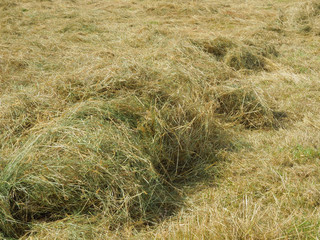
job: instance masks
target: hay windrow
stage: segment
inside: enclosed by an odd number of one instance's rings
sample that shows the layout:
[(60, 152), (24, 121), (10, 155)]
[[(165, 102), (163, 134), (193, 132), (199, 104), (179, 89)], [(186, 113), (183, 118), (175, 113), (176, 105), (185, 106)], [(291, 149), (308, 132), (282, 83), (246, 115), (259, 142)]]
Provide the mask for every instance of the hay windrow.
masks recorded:
[[(33, 96), (32, 92), (8, 98), (1, 121), (13, 133), (8, 137), (14, 144), (2, 146), (2, 153), (6, 157), (0, 177), (0, 203), (3, 207), (0, 213), (0, 230), (8, 236), (21, 236), (37, 221), (57, 221), (74, 214), (87, 215), (100, 215), (107, 220), (109, 229), (118, 229), (125, 223), (140, 221), (143, 225), (154, 224), (172, 214), (183, 204), (180, 187), (187, 183), (195, 182), (211, 174), (211, 167), (217, 159), (216, 153), (219, 149), (229, 147), (229, 141), (220, 124), (222, 113), (226, 114), (226, 118), (250, 128), (261, 128), (269, 123), (269, 110), (266, 104), (261, 103), (257, 94), (253, 96), (241, 91), (222, 91), (217, 97), (216, 88), (220, 77), (228, 72), (222, 61), (212, 62), (212, 58), (197, 49), (186, 47), (181, 42), (184, 51), (175, 51), (175, 59), (164, 72), (160, 66), (148, 66), (142, 62), (118, 65), (104, 78), (92, 78), (79, 75), (67, 79), (58, 78), (47, 85), (41, 85), (35, 88), (43, 94)], [(200, 65), (186, 59), (190, 57), (201, 60)], [(203, 67), (208, 63), (213, 67), (207, 70)], [(50, 104), (53, 98), (57, 99), (55, 105)], [(253, 66), (239, 66), (246, 68), (255, 68), (254, 62)], [(45, 118), (48, 110), (52, 114)], [(212, 74), (212, 80), (206, 73)]]
[[(174, 208), (169, 188), (164, 186), (161, 179), (153, 167), (150, 157), (139, 149), (139, 140), (127, 120), (133, 117), (132, 122), (136, 121), (134, 117), (120, 111), (115, 110), (102, 103), (88, 103), (71, 110), (69, 114), (55, 125), (49, 126), (34, 134), (38, 136), (36, 140), (31, 139), (26, 143), (27, 149), (14, 158), (3, 171), (1, 175), (1, 182), (8, 182), (8, 187), (1, 190), (2, 203), (10, 206), (9, 211), (5, 210), (5, 216), (12, 216), (13, 220), (17, 220), (17, 232), (28, 222), (39, 219), (55, 220), (60, 219), (73, 212), (90, 213), (101, 211), (110, 216), (114, 216), (114, 223), (142, 218), (146, 220), (154, 218), (159, 210), (160, 206), (166, 208), (170, 213), (170, 208)], [(13, 234), (7, 225), (11, 225), (7, 218), (7, 223), (1, 225), (1, 230), (8, 234)], [(9, 167), (15, 164), (15, 168)]]
[[(211, 185), (218, 171), (215, 167), (222, 160), (233, 161), (234, 157), (227, 154), (239, 136), (235, 129), (254, 134), (254, 129), (267, 130), (273, 129), (278, 118), (285, 116), (281, 111), (275, 113), (265, 97), (273, 90), (260, 88), (266, 82), (278, 79), (279, 73), (269, 71), (271, 64), (278, 60), (280, 41), (273, 41), (272, 37), (254, 35), (259, 14), (243, 14), (245, 3), (234, 6), (206, 1), (111, 1), (43, 1), (35, 0), (15, 1), (3, 0), (0, 6), (0, 43), (0, 237), (49, 238), (61, 228), (62, 239), (87, 238), (104, 239), (93, 231), (110, 231), (116, 235), (127, 226), (132, 226), (132, 232), (148, 229), (178, 212), (187, 210), (188, 190), (198, 191), (198, 185)], [(317, 19), (317, 15), (309, 14), (312, 19)]]
[[(8, 207), (2, 209), (1, 216), (2, 221), (0, 226), (2, 231), (9, 235), (18, 235), (27, 227), (29, 222), (44, 219), (48, 221), (61, 219), (72, 213), (91, 214), (102, 212), (107, 216), (114, 227), (118, 227), (121, 223), (142, 219), (145, 223), (157, 221), (174, 210), (179, 204), (179, 195), (170, 184), (191, 177), (203, 175), (203, 167), (212, 161), (214, 152), (219, 140), (215, 126), (211, 119), (211, 113), (200, 112), (194, 111), (192, 107), (182, 109), (179, 105), (163, 106), (159, 109), (155, 106), (153, 110), (145, 107), (138, 100), (120, 99), (108, 102), (98, 101), (90, 101), (78, 104), (63, 115), (58, 121), (36, 130), (25, 143), (23, 149), (13, 156), (1, 173), (1, 181), (6, 187), (1, 188), (1, 204)], [(129, 102), (131, 107), (122, 108)]]

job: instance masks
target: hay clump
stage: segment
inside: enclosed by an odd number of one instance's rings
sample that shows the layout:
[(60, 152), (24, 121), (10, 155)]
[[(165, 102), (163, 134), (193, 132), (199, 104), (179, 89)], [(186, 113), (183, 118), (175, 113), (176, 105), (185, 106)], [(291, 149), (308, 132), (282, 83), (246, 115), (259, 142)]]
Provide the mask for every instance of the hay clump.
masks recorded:
[(265, 57), (277, 57), (281, 54), (279, 52), (274, 45), (270, 44), (266, 44), (261, 50), (261, 55)]
[(240, 42), (236, 42), (224, 37), (218, 37), (211, 41), (205, 41), (201, 43), (196, 43), (196, 45), (200, 45), (204, 51), (215, 56), (216, 60), (224, 63), (228, 66), (232, 68), (237, 71), (242, 70), (250, 70), (255, 71), (268, 70), (267, 63), (267, 58), (278, 57), (279, 53), (274, 45), (269, 43), (265, 43), (257, 44), (249, 40), (244, 40)]
[(32, 129), (23, 146), (12, 155), (0, 175), (0, 206), (0, 230), (9, 236), (18, 236), (23, 234), (31, 222), (42, 220), (51, 221), (62, 219), (71, 214), (90, 214), (101, 213), (110, 223), (110, 228), (117, 228), (125, 222), (141, 221), (145, 224), (156, 222), (174, 211), (179, 204), (180, 194), (171, 186), (180, 181), (203, 174), (206, 163), (213, 161), (214, 150), (217, 146), (216, 129), (212, 121), (208, 122), (213, 115), (204, 113), (205, 109), (199, 112), (182, 103), (173, 105), (157, 105), (154, 101), (142, 103), (133, 97), (113, 99), (109, 101), (88, 101), (77, 104), (64, 113), (59, 120)]
[[(147, 145), (147, 150), (155, 161), (154, 165), (158, 172), (168, 181), (177, 183), (178, 182), (195, 181), (198, 177), (203, 177), (206, 173), (202, 168), (215, 158), (215, 150), (219, 148), (219, 145), (224, 144), (221, 138), (222, 134), (217, 127), (215, 117), (213, 113), (213, 108), (209, 109), (209, 105), (197, 111), (193, 105), (185, 106), (174, 106), (174, 102), (163, 106), (159, 109), (155, 109), (151, 115), (153, 117), (141, 125), (144, 134), (148, 140)], [(149, 142), (152, 142), (151, 147)]]
[(69, 111), (63, 119), (36, 132), (28, 139), (23, 150), (13, 157), (1, 174), (1, 205), (7, 206), (1, 210), (0, 219), (0, 229), (8, 235), (14, 236), (23, 231), (29, 222), (40, 219), (51, 220), (61, 219), (72, 213), (85, 213), (104, 212), (115, 225), (122, 221), (141, 218), (147, 221), (157, 217), (161, 208), (169, 212), (174, 208), (174, 203), (169, 204), (171, 196), (169, 188), (165, 187), (156, 171), (152, 167), (150, 157), (139, 149), (139, 138), (130, 126), (131, 122), (122, 120), (126, 118), (134, 121), (136, 116), (114, 109), (111, 105), (98, 102), (81, 104)]
[(241, 47), (229, 52), (228, 53), (225, 58), (225, 63), (236, 70), (246, 69), (249, 70), (264, 70), (266, 65), (264, 58), (258, 55), (253, 51), (247, 48)]
[(217, 38), (209, 42), (205, 42), (203, 45), (205, 51), (211, 54), (212, 54), (219, 60), (223, 59), (225, 57), (229, 50), (237, 46), (236, 43), (225, 37), (217, 37)]
[(313, 18), (320, 16), (320, 1), (316, 0), (314, 1), (308, 2), (304, 2), (301, 6), (301, 8), (297, 11), (296, 16), (295, 15), (297, 21), (301, 23), (305, 23), (309, 22)]
[(243, 43), (249, 48), (255, 51), (257, 54), (267, 58), (278, 57), (280, 54), (276, 47), (276, 46), (271, 43), (266, 42), (262, 41), (260, 42), (256, 42), (249, 40), (244, 40)]
[(15, 141), (24, 136), (25, 132), (26, 132), (39, 122), (49, 118), (55, 113), (50, 111), (54, 106), (56, 104), (49, 104), (50, 100), (47, 96), (40, 96), (35, 94), (33, 88), (28, 90), (23, 91), (10, 95), (3, 95), (0, 99), (0, 134), (1, 138), (0, 143), (0, 147), (9, 144), (13, 144)]
[(313, 0), (315, 1), (310, 1), (302, 2), (298, 4), (294, 4), (289, 6), (283, 15), (284, 23), (287, 26), (291, 29), (299, 33), (303, 33), (304, 34), (309, 33), (313, 33), (318, 34), (320, 30), (319, 25), (320, 27), (320, 1), (318, 0)]
[(231, 87), (222, 87), (218, 92), (217, 99), (220, 105), (217, 109), (217, 112), (224, 115), (228, 121), (239, 123), (243, 125), (247, 128), (253, 129), (257, 129), (274, 126), (277, 123), (272, 110), (263, 98), (262, 95), (257, 93), (254, 89), (247, 87), (237, 87), (233, 86)]

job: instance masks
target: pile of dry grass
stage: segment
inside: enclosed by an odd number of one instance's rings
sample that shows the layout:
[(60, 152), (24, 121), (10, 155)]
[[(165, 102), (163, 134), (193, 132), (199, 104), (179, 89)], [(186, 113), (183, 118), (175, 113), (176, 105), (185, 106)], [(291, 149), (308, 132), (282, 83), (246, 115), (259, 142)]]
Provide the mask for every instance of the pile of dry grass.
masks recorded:
[[(57, 221), (73, 214), (88, 215), (99, 215), (110, 229), (117, 229), (124, 224), (139, 222), (143, 225), (155, 223), (174, 212), (182, 203), (179, 187), (202, 178), (210, 173), (210, 167), (216, 160), (215, 154), (218, 149), (227, 147), (227, 140), (218, 122), (227, 116), (250, 128), (258, 128), (267, 123), (270, 111), (260, 101), (258, 96), (239, 89), (232, 91), (223, 90), (219, 96), (216, 90), (218, 81), (211, 81), (200, 76), (202, 65), (188, 69), (188, 62), (181, 66), (181, 61), (174, 62), (168, 71), (161, 71), (161, 67), (148, 67), (141, 63), (118, 66), (108, 78), (91, 78), (85, 77), (60, 79), (39, 85), (38, 89), (42, 94), (33, 94), (34, 89), (11, 96), (1, 95), (1, 101), (7, 104), (2, 106), (0, 124), (6, 131), (1, 131), (1, 154), (6, 158), (1, 164), (0, 185), (0, 230), (7, 236), (20, 237), (37, 221)], [(183, 59), (187, 56), (202, 58), (201, 53), (196, 49), (186, 49), (175, 55)], [(217, 61), (212, 63), (214, 73), (224, 69)], [(203, 56), (204, 61), (212, 61), (211, 57)], [(49, 104), (54, 97), (56, 104)]]
[[(3, 84), (0, 95), (0, 232), (6, 236), (17, 237), (30, 233), (37, 235), (37, 223), (44, 222), (56, 226), (65, 219), (88, 219), (97, 217), (105, 224), (102, 228), (117, 229), (126, 224), (135, 224), (143, 226), (156, 223), (175, 212), (183, 203), (183, 186), (212, 175), (211, 167), (217, 160), (216, 152), (229, 146), (229, 141), (221, 124), (222, 121), (233, 122), (251, 129), (273, 125), (274, 119), (271, 109), (256, 88), (241, 85), (231, 86), (227, 81), (242, 77), (245, 72), (258, 73), (268, 69), (269, 60), (279, 53), (270, 45), (261, 45), (254, 43), (234, 41), (222, 36), (213, 40), (206, 34), (196, 45), (185, 40), (193, 38), (176, 25), (185, 14), (202, 16), (215, 10), (214, 6), (203, 7), (199, 2), (187, 3), (181, 8), (179, 3), (159, 3), (159, 9), (145, 8), (144, 4), (117, 1), (111, 6), (104, 2), (96, 3), (83, 1), (78, 5), (72, 1), (64, 2), (28, 1), (0, 2), (1, 10), (9, 19), (0, 21), (1, 26), (5, 26), (1, 32), (11, 40), (1, 39), (0, 43), (8, 47), (4, 50), (0, 49), (0, 80)], [(178, 22), (172, 23), (162, 17), (169, 15)], [(11, 18), (15, 15), (20, 16), (14, 24)], [(61, 25), (59, 29), (50, 28), (52, 24)]]
[(25, 142), (24, 146), (7, 164), (1, 174), (1, 203), (3, 207), (1, 213), (1, 230), (9, 235), (17, 235), (27, 227), (28, 222), (39, 219), (52, 220), (60, 219), (72, 213), (92, 214), (97, 211), (102, 212), (109, 217), (112, 225), (131, 219), (139, 219), (150, 220), (160, 215), (160, 209), (170, 212), (170, 208), (175, 206), (170, 188), (166, 187), (154, 167), (150, 156), (141, 149), (139, 134), (134, 129), (137, 124), (137, 116), (133, 113), (114, 109), (111, 103), (97, 102), (89, 102), (80, 104), (71, 109), (58, 122), (54, 122), (33, 131), (31, 137)]
[(0, 144), (8, 144), (8, 141), (12, 143), (19, 138), (25, 135), (25, 133), (39, 122), (50, 117), (50, 115), (54, 113), (49, 110), (55, 105), (49, 103), (50, 99), (46, 98), (47, 97), (36, 96), (32, 90), (33, 89), (26, 89), (26, 90), (18, 92), (15, 94), (2, 96), (1, 101), (0, 109), (1, 113), (0, 124), (0, 133), (2, 136), (2, 140)]
[(260, 70), (265, 69), (266, 64), (263, 58), (259, 56), (254, 54), (253, 52), (248, 49), (244, 48), (238, 48), (232, 52), (228, 53), (225, 58), (225, 60), (226, 64), (233, 68), (237, 70), (243, 69), (254, 70)]
[(218, 60), (222, 60), (227, 54), (229, 50), (237, 46), (236, 45), (234, 42), (227, 38), (223, 37), (218, 37), (212, 41), (208, 42), (205, 42), (203, 45), (205, 51), (209, 53), (214, 55)]
[(281, 22), (285, 24), (285, 26), (296, 31), (300, 33), (312, 33), (318, 35), (320, 34), (320, 0), (314, 0), (312, 1), (304, 1), (297, 4), (293, 4), (289, 5), (285, 12), (281, 14), (280, 18)]
[(275, 126), (277, 125), (277, 120), (274, 115), (274, 111), (270, 107), (266, 100), (264, 99), (262, 94), (257, 92), (257, 89), (253, 89), (252, 87), (242, 86), (235, 86), (224, 86), (219, 89), (217, 98), (220, 105), (217, 109), (217, 112), (223, 114), (227, 119), (229, 121), (242, 124), (247, 128), (253, 129), (257, 129)]
[(215, 56), (218, 61), (222, 61), (231, 68), (235, 70), (246, 70), (257, 71), (268, 70), (268, 58), (276, 57), (280, 54), (273, 45), (268, 43), (256, 44), (250, 41), (236, 42), (229, 39), (225, 37), (217, 37), (215, 40), (209, 41), (199, 42), (195, 41), (195, 44), (200, 46), (204, 51), (209, 53)]
[(75, 213), (83, 215), (99, 215), (105, 219), (110, 229), (116, 229), (125, 223), (141, 222), (146, 225), (156, 222), (173, 213), (181, 203), (181, 194), (177, 191), (177, 187), (204, 177), (210, 173), (208, 166), (214, 164), (216, 150), (227, 147), (228, 141), (219, 123), (224, 118), (239, 122), (249, 128), (259, 128), (269, 123), (270, 110), (257, 94), (241, 89), (221, 89), (217, 92), (216, 83), (196, 81), (180, 69), (180, 73), (168, 77), (167, 73), (136, 64), (119, 68), (114, 74), (104, 81), (89, 80), (86, 87), (81, 84), (67, 84), (60, 86), (55, 82), (50, 83), (57, 94), (57, 105), (50, 105), (50, 96), (33, 96), (32, 92), (19, 94), (11, 97), (1, 96), (6, 101), (0, 123), (8, 130), (1, 133), (11, 144), (1, 141), (2, 155), (7, 157), (1, 164), (2, 171), (0, 177), (1, 186), (0, 193), (1, 197), (0, 230), (9, 236), (22, 236), (32, 223), (39, 221), (57, 221)]
[[(0, 230), (10, 236), (18, 236), (23, 234), (31, 222), (40, 220), (51, 221), (62, 219), (73, 213), (86, 214), (102, 213), (108, 220), (110, 228), (117, 228), (125, 222), (140, 221), (146, 224), (156, 222), (174, 211), (179, 204), (179, 195), (173, 186), (179, 182), (203, 176), (205, 167), (214, 160), (214, 149), (218, 148), (220, 138), (213, 113), (213, 106), (197, 108), (185, 99), (161, 95), (161, 91), (150, 93), (143, 91), (139, 94), (125, 97), (118, 92), (119, 98), (82, 101), (65, 110), (60, 117), (45, 124), (34, 125), (36, 104), (23, 105), (30, 101), (23, 101), (22, 108), (10, 110), (11, 115), (16, 112), (17, 118), (12, 120), (12, 130), (17, 136), (23, 130), (28, 131), (28, 135), (20, 139), (19, 148), (6, 159), (1, 174), (1, 199)], [(135, 86), (135, 92), (140, 88)], [(23, 109), (21, 113), (17, 109)]]

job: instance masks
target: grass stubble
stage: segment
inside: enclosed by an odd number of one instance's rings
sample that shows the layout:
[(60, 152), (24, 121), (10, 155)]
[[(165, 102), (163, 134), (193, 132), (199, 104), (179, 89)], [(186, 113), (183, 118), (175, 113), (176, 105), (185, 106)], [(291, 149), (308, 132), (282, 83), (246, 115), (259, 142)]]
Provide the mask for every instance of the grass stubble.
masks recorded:
[(319, 35), (320, 1), (150, 1), (71, 1), (1, 0), (0, 6), (0, 238), (43, 239), (289, 239), (317, 239), (319, 235), (319, 165), (319, 100)]

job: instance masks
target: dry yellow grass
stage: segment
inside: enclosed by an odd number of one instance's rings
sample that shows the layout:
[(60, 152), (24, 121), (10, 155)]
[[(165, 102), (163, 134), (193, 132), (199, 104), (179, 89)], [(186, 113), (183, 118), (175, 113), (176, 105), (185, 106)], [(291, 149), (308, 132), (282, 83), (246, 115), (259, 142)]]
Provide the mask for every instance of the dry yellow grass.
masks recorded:
[(0, 0), (0, 238), (43, 239), (320, 239), (320, 81), (320, 4), (319, 0), (308, 1), (264, 0), (193, 1), (117, 0), (112, 1), (92, 0)]

